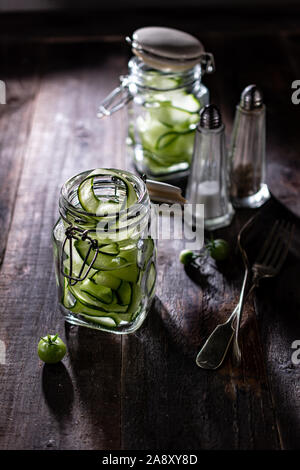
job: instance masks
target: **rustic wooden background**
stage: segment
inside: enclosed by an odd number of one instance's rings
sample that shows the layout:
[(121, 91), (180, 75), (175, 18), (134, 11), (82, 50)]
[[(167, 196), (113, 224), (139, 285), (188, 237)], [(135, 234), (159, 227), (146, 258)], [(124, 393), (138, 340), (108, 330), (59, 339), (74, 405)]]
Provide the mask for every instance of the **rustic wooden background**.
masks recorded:
[[(72, 175), (86, 169), (104, 166), (131, 167), (125, 156), (126, 121), (122, 112), (99, 122), (95, 117), (97, 105), (118, 82), (118, 76), (126, 72), (129, 53), (123, 42), (107, 43), (95, 40), (64, 43), (57, 39), (24, 43), (0, 42), (0, 78), (7, 83), (7, 105), (0, 105), (0, 293), (0, 338), (6, 345), (6, 364), (0, 364), (0, 449), (126, 449), (161, 450), (214, 449), (299, 449), (300, 427), (299, 382), (300, 367), (291, 363), (292, 342), (300, 338), (300, 221), (276, 199), (296, 213), (299, 209), (299, 109), (291, 103), (291, 82), (299, 77), (300, 34), (293, 32), (247, 34), (227, 33), (202, 33), (201, 38), (207, 49), (215, 54), (217, 73), (205, 80), (212, 93), (212, 101), (221, 107), (228, 136), (231, 130), (235, 107), (243, 87), (254, 82), (263, 88), (268, 111), (268, 182), (275, 197), (262, 210), (256, 226), (257, 237), (261, 237), (277, 216), (292, 219), (296, 226), (293, 244), (281, 274), (275, 279), (263, 282), (253, 301), (246, 304), (242, 332), (243, 365), (235, 369), (229, 356), (224, 366), (216, 372), (200, 370), (195, 364), (195, 355), (215, 325), (227, 316), (237, 301), (243, 270), (236, 248), (236, 236), (240, 227), (254, 212), (239, 210), (230, 228), (217, 233), (231, 241), (231, 262), (219, 267), (212, 260), (204, 259), (199, 267), (187, 270), (177, 261), (183, 242), (159, 242), (157, 296), (144, 326), (135, 334), (122, 337), (66, 325), (58, 307), (52, 257), (51, 231), (58, 214), (58, 195), (62, 183)], [(39, 337), (49, 332), (58, 333), (68, 344), (68, 354), (60, 365), (45, 366), (37, 359), (36, 348)]]

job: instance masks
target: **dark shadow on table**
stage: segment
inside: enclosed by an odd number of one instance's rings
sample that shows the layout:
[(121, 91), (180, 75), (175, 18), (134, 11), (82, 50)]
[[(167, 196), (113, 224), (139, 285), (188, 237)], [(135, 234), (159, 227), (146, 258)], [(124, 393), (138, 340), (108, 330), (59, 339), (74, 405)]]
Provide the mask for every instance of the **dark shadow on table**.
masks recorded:
[(120, 417), (120, 381), (121, 359), (121, 336), (85, 327), (70, 326), (66, 323), (66, 335), (68, 346), (69, 358), (76, 391), (85, 416), (82, 422), (83, 427), (80, 431), (84, 433), (86, 442), (92, 443), (91, 448), (96, 449), (119, 449), (120, 441), (119, 421)]
[(285, 449), (300, 449), (300, 418), (299, 395), (300, 366), (292, 363), (292, 354), (295, 350), (291, 348), (294, 340), (300, 340), (300, 292), (299, 288), (300, 270), (300, 251), (295, 252), (295, 248), (300, 240), (300, 227), (298, 222), (291, 253), (287, 259), (280, 275), (272, 280), (266, 281), (257, 294), (256, 305), (258, 312), (258, 321), (269, 380), (275, 404), (275, 413), (280, 426), (282, 443)]
[[(148, 317), (143, 327), (136, 334), (126, 338), (126, 354), (131, 364), (125, 364), (123, 385), (126, 398), (123, 410), (123, 433), (126, 449), (168, 449), (172, 450), (213, 449), (233, 449), (238, 448), (251, 449), (254, 444), (250, 442), (250, 436), (254, 429), (261, 439), (260, 445), (268, 449), (275, 448), (277, 444), (264, 428), (258, 415), (261, 411), (261, 406), (267, 402), (257, 391), (261, 392), (259, 386), (242, 377), (242, 371), (233, 370), (228, 366), (220, 371), (208, 371), (198, 368), (195, 363), (195, 346), (193, 342), (193, 332), (186, 333), (174, 319), (157, 296)], [(251, 400), (253, 409), (251, 414), (254, 424), (247, 419), (241, 440), (237, 439), (238, 430), (234, 428), (236, 420), (236, 410), (240, 400)], [(267, 427), (271, 425), (268, 418), (264, 417)]]
[(67, 420), (71, 413), (74, 399), (74, 394), (73, 385), (69, 374), (65, 366), (61, 361), (57, 364), (46, 364), (43, 366), (42, 379), (42, 386), (45, 399), (51, 411), (57, 419), (62, 425), (65, 420)]

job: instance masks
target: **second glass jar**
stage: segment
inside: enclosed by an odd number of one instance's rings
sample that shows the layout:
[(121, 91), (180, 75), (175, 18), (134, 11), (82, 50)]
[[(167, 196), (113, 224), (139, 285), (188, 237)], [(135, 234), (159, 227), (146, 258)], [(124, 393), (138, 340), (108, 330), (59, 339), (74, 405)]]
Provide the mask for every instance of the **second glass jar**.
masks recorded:
[(198, 64), (191, 69), (179, 72), (165, 72), (153, 69), (138, 58), (132, 58), (129, 63), (128, 89), (133, 98), (128, 105), (128, 143), (131, 148), (135, 164), (139, 172), (144, 173), (155, 178), (164, 180), (173, 174), (182, 175), (188, 172), (192, 157), (195, 132), (196, 127), (199, 121), (199, 113), (201, 109), (209, 100), (209, 94), (207, 89), (201, 82), (201, 66)]

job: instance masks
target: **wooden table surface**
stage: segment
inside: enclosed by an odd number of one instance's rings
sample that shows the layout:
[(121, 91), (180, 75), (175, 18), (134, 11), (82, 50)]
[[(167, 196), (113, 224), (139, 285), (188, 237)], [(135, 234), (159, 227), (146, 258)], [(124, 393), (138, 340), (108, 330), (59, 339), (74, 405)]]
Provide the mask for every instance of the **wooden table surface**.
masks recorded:
[[(215, 325), (226, 318), (237, 301), (243, 273), (241, 261), (236, 249), (236, 238), (239, 228), (254, 212), (238, 211), (231, 227), (216, 233), (230, 240), (232, 251), (230, 262), (221, 267), (206, 258), (198, 269), (185, 270), (177, 258), (184, 244), (180, 241), (159, 242), (157, 295), (147, 320), (137, 333), (126, 336), (112, 335), (85, 328), (65, 325), (58, 306), (52, 256), (51, 231), (58, 214), (58, 199), (60, 187), (67, 178), (84, 170), (102, 166), (128, 168), (132, 165), (125, 156), (126, 121), (122, 112), (99, 122), (95, 117), (97, 105), (118, 82), (118, 76), (127, 70), (128, 51), (125, 45), (100, 43), (65, 44), (55, 43), (12, 45), (0, 44), (0, 78), (7, 83), (7, 105), (0, 105), (0, 339), (6, 345), (6, 364), (0, 364), (0, 449), (125, 449), (160, 450), (217, 449), (299, 449), (300, 427), (299, 385), (300, 367), (292, 363), (292, 342), (300, 339), (300, 221), (273, 198), (261, 211), (255, 228), (257, 237), (261, 237), (276, 217), (291, 218), (295, 224), (295, 235), (289, 255), (280, 275), (275, 279), (262, 282), (253, 300), (246, 303), (241, 333), (243, 362), (239, 369), (233, 365), (230, 355), (221, 369), (213, 372), (199, 369), (195, 364), (195, 355)], [(204, 34), (201, 38), (207, 49), (215, 54), (217, 72), (206, 80), (212, 94), (212, 101), (220, 106), (229, 136), (235, 107), (243, 87), (254, 82), (263, 88), (268, 109), (268, 181), (273, 194), (293, 209), (299, 202), (299, 108), (291, 104), (291, 82), (299, 77), (300, 34), (237, 35), (228, 34)], [(58, 333), (67, 342), (68, 354), (60, 365), (46, 367), (38, 360), (36, 349), (39, 337), (49, 332)]]

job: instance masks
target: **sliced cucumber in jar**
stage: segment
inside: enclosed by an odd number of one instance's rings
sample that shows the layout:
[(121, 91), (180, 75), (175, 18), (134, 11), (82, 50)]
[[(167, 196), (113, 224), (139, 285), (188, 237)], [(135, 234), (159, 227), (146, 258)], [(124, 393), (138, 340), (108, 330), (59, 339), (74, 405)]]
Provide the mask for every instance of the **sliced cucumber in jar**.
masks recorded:
[[(120, 210), (128, 208), (137, 201), (135, 190), (130, 182), (126, 178), (119, 173), (109, 169), (93, 170), (84, 181), (80, 185), (78, 189), (78, 198), (81, 205), (84, 210), (90, 213), (96, 214), (99, 217), (112, 214), (117, 214)], [(94, 190), (94, 179), (97, 175), (98, 177), (105, 176), (110, 176), (122, 182), (125, 186), (126, 196), (124, 200), (119, 203), (115, 202), (106, 202), (97, 197)]]
[(69, 288), (74, 297), (81, 302), (81, 304), (99, 311), (101, 312), (112, 313), (110, 312), (126, 313), (128, 309), (128, 306), (124, 306), (119, 304), (115, 302), (116, 296), (113, 296), (113, 300), (109, 305), (95, 298), (94, 296), (83, 291), (79, 288), (75, 286), (70, 286)]
[[(87, 263), (89, 266), (93, 263), (92, 267), (96, 270), (114, 270), (123, 267), (128, 266), (129, 262), (125, 259), (118, 256), (114, 257), (110, 255), (104, 253), (100, 251), (98, 252), (94, 262), (93, 261), (95, 254), (95, 250), (92, 249), (89, 254), (87, 259)], [(85, 260), (89, 250), (90, 245), (87, 241), (75, 240), (74, 246), (78, 253), (81, 259), (81, 264)]]
[(143, 157), (146, 165), (152, 173), (157, 174), (166, 172), (179, 165), (184, 163), (187, 168), (192, 157), (195, 129), (200, 119), (201, 102), (191, 93), (182, 88), (178, 88), (179, 83), (175, 83), (167, 89), (163, 90), (159, 85), (161, 79), (163, 84), (165, 77), (158, 76), (153, 81), (161, 91), (157, 93), (155, 90), (146, 97), (145, 108), (145, 112), (137, 118), (136, 125), (143, 151)]
[(156, 278), (156, 269), (154, 263), (151, 263), (148, 273), (147, 281), (146, 283), (147, 291), (148, 295), (152, 295), (155, 286)]
[(103, 286), (108, 287), (114, 290), (117, 290), (120, 286), (122, 281), (119, 279), (113, 276), (107, 272), (99, 271), (97, 271), (92, 277), (91, 279), (97, 284)]
[(112, 290), (111, 288), (96, 284), (96, 283), (89, 279), (83, 280), (80, 287), (82, 291), (100, 301), (106, 304), (111, 304), (113, 300), (113, 295)]
[(138, 255), (138, 263), (139, 267), (143, 270), (145, 270), (149, 260), (155, 251), (155, 245), (153, 240), (151, 237), (147, 237), (149, 238), (143, 240), (143, 242), (142, 249), (139, 250)]
[(105, 327), (115, 328), (117, 325), (116, 321), (112, 318), (110, 316), (106, 317), (98, 317), (90, 316), (85, 314), (81, 314), (81, 316), (85, 318), (87, 320), (92, 322), (90, 323), (97, 323)]
[(111, 244), (105, 245), (99, 248), (99, 251), (102, 253), (112, 255), (118, 255), (119, 253), (119, 248), (116, 242)]
[(138, 281), (137, 280), (139, 275), (139, 269), (137, 265), (130, 265), (127, 267), (121, 268), (110, 271), (110, 274), (115, 277), (119, 279), (134, 283)]
[[(78, 187), (78, 200), (84, 210), (93, 216), (94, 224), (89, 225), (86, 238), (82, 240), (79, 233), (76, 240), (72, 239), (72, 267), (70, 263), (70, 246), (68, 240), (65, 245), (65, 254), (66, 258), (63, 262), (65, 274), (72, 276), (73, 282), (64, 277), (64, 285), (62, 299), (62, 305), (74, 314), (86, 319), (89, 323), (96, 323), (108, 328), (114, 328), (130, 323), (142, 311), (145, 293), (145, 288), (138, 280), (146, 276), (145, 268), (151, 261), (154, 249), (154, 241), (150, 238), (143, 242), (143, 254), (141, 258), (138, 242), (138, 234), (134, 232), (135, 228), (130, 227), (125, 238), (117, 241), (108, 234), (104, 233), (102, 238), (97, 232), (97, 224), (104, 211), (108, 211), (109, 215), (113, 215), (115, 210), (119, 211), (125, 208), (130, 215), (130, 207), (137, 202), (137, 198), (134, 185), (126, 179), (126, 175), (113, 170), (101, 170), (94, 170)], [(104, 176), (114, 177), (117, 181), (119, 194), (114, 195), (105, 190), (108, 179)], [(97, 249), (91, 247), (89, 237), (98, 241)], [(126, 221), (119, 217), (118, 221), (119, 227), (126, 225)], [(104, 183), (104, 192), (100, 196), (101, 176)], [(131, 218), (138, 221), (143, 214)], [(82, 270), (83, 263), (86, 264)]]
[(131, 301), (132, 293), (132, 288), (129, 282), (125, 281), (122, 281), (121, 285), (118, 289), (116, 293), (119, 300), (119, 304), (122, 305), (129, 305)]

